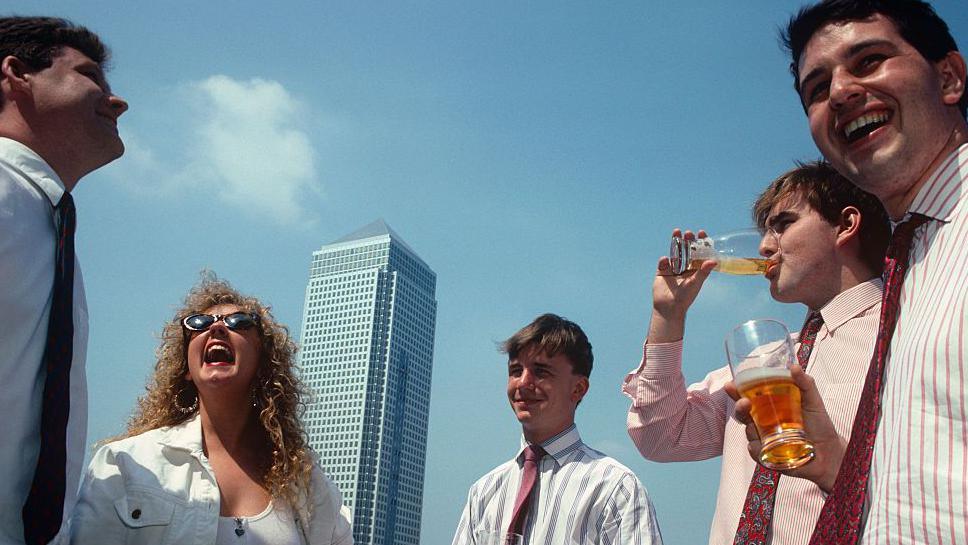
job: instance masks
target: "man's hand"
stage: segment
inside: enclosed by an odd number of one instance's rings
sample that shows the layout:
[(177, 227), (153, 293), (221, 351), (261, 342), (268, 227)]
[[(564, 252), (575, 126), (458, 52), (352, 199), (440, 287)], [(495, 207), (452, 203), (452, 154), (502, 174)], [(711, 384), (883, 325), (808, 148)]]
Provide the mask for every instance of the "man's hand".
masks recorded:
[[(705, 260), (698, 269), (677, 276), (673, 274), (669, 257), (665, 256), (659, 259), (655, 278), (653, 284), (653, 310), (648, 339), (651, 342), (657, 343), (678, 341), (683, 338), (686, 312), (695, 300), (704, 282), (716, 265), (715, 260)], [(681, 236), (687, 241), (694, 240), (698, 237), (690, 231), (683, 233), (678, 229), (674, 229), (672, 236)], [(702, 229), (697, 234), (700, 239), (707, 235)]]
[[(805, 435), (815, 446), (815, 456), (812, 461), (796, 469), (779, 471), (785, 475), (807, 479), (818, 485), (825, 493), (829, 493), (832, 489), (846, 450), (846, 441), (838, 435), (828, 414), (812, 377), (803, 372), (799, 365), (791, 366), (792, 378), (801, 391)], [(724, 387), (728, 394), (736, 401), (734, 415), (737, 420), (746, 425), (749, 454), (758, 463), (761, 444), (758, 433), (750, 415), (751, 404), (749, 400), (739, 396), (734, 384), (730, 382)]]

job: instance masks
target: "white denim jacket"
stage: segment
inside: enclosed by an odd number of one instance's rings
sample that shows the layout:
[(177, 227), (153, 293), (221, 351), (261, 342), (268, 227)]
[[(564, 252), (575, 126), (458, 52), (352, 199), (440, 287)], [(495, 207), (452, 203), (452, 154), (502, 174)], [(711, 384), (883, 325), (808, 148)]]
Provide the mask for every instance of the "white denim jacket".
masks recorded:
[[(198, 416), (180, 425), (151, 431), (104, 445), (94, 455), (83, 481), (78, 502), (71, 521), (71, 545), (102, 544), (145, 544), (212, 545), (216, 539), (220, 506), (220, 494), (213, 471), (203, 452), (200, 420)], [(295, 516), (303, 542), (309, 545), (352, 545), (351, 517), (336, 487), (316, 465), (312, 477), (312, 510), (301, 509)]]

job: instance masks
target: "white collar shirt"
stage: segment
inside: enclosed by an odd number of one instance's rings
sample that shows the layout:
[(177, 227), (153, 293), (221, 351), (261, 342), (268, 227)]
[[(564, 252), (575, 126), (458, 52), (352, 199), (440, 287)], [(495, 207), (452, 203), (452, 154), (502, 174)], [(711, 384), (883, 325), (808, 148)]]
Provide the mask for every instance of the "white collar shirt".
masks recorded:
[[(547, 453), (539, 462), (538, 474), (523, 532), (525, 545), (602, 544), (661, 545), (662, 541), (654, 509), (647, 492), (633, 472), (615, 460), (591, 448), (582, 442), (575, 425), (540, 444)], [(524, 451), (528, 444), (522, 437), (521, 445), (515, 457), (491, 471), (472, 486), (453, 541), (453, 545), (468, 545), (474, 543), (474, 534), (479, 531), (506, 532), (512, 519), (514, 504), (523, 473)]]
[(918, 193), (908, 211), (925, 215), (931, 219), (915, 231), (909, 258), (909, 266), (900, 291), (900, 313), (885, 365), (880, 419), (875, 444), (868, 490), (867, 517), (862, 543), (870, 545), (888, 543), (951, 545), (968, 543), (968, 387), (968, 226), (968, 144), (963, 145), (947, 157)]
[[(0, 450), (0, 545), (22, 544), (24, 539), (21, 512), (29, 491), (39, 454), (42, 399), (46, 374), (42, 365), (52, 296), (56, 240), (54, 207), (59, 203), (66, 189), (58, 176), (42, 158), (23, 144), (7, 138), (0, 138), (0, 315), (3, 319), (0, 335), (0, 406), (3, 410), (4, 435)], [(70, 403), (67, 436), (66, 490), (62, 530), (53, 543), (63, 543), (66, 539), (65, 527), (74, 504), (86, 447), (87, 409), (87, 389), (85, 367), (88, 333), (88, 313), (80, 267), (75, 259), (75, 270), (73, 304), (73, 359), (70, 375)]]

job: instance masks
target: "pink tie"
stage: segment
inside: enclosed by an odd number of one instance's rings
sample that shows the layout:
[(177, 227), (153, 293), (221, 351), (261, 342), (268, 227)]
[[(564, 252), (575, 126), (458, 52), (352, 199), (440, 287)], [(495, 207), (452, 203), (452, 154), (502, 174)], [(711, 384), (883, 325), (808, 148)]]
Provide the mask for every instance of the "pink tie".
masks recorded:
[(868, 371), (844, 458), (832, 491), (825, 503), (810, 541), (810, 545), (852, 545), (858, 542), (861, 532), (861, 518), (866, 497), (872, 456), (880, 413), (880, 401), (884, 366), (899, 313), (900, 291), (908, 264), (908, 256), (915, 229), (929, 219), (921, 214), (912, 214), (910, 218), (896, 227), (885, 261), (885, 287), (882, 303), (880, 322), (873, 356)]
[[(733, 545), (763, 545), (770, 529), (776, 490), (780, 474), (776, 471), (757, 465), (751, 481), (741, 515)], [(818, 331), (824, 322), (820, 312), (811, 312), (806, 319), (799, 338), (800, 346), (797, 353), (797, 359), (800, 366), (806, 370)]]
[(523, 475), (515, 503), (512, 520), (508, 529), (508, 533), (512, 533), (521, 534), (523, 529), (525, 520), (529, 509), (530, 501), (536, 480), (538, 471), (538, 467), (541, 459), (546, 453), (540, 445), (529, 445), (524, 451)]

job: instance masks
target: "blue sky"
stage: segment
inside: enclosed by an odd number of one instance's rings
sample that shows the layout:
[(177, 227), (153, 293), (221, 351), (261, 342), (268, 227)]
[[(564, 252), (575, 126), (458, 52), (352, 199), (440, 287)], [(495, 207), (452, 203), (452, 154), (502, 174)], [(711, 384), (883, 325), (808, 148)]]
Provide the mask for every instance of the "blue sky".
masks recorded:
[[(119, 122), (129, 150), (120, 161), (83, 179), (75, 193), (79, 217), (78, 242), (92, 319), (89, 361), (92, 442), (120, 431), (153, 365), (157, 334), (204, 267), (268, 302), (297, 337), (312, 250), (380, 217), (384, 218), (438, 274), (438, 315), (422, 537), (424, 545), (449, 543), (469, 484), (516, 451), (519, 429), (504, 399), (505, 362), (494, 346), (541, 312), (557, 312), (582, 324), (595, 348), (591, 392), (579, 409), (578, 424), (586, 441), (634, 468), (652, 495), (667, 544), (705, 543), (718, 483), (719, 461), (661, 465), (641, 460), (623, 429), (628, 402), (618, 391), (623, 375), (638, 363), (649, 316), (651, 275), (673, 227), (703, 227), (714, 233), (750, 226), (748, 208), (758, 191), (797, 160), (816, 157), (775, 33), (801, 2), (788, 0), (661, 2), (224, 2), (7, 1), (4, 13), (64, 15), (97, 31), (115, 50), (111, 84), (132, 106)], [(763, 279), (713, 276), (688, 317), (686, 379), (695, 380), (724, 363), (723, 337), (732, 325), (753, 317), (776, 317), (797, 328), (804, 309), (770, 302)], [(962, 0), (934, 2), (964, 48), (968, 42), (968, 17)]]

